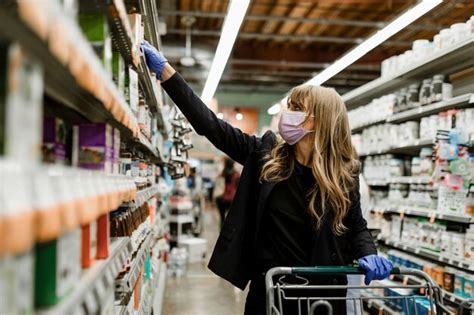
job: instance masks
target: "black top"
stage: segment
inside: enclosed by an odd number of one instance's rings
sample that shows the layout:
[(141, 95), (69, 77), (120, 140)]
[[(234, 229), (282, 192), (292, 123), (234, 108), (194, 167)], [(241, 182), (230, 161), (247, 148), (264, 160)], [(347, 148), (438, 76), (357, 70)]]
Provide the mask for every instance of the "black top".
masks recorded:
[(295, 162), (295, 169), (289, 179), (277, 184), (269, 196), (265, 209), (265, 213), (262, 221), (261, 238), (262, 251), (260, 252), (259, 269), (267, 270), (275, 266), (308, 266), (311, 262), (311, 256), (312, 240), (314, 231), (311, 217), (308, 212), (309, 199), (308, 194), (315, 184), (315, 180), (310, 167), (309, 168)]
[[(262, 251), (256, 248), (259, 232), (264, 221), (262, 220), (269, 197), (275, 187), (274, 183), (266, 182), (260, 182), (260, 173), (267, 156), (277, 143), (276, 134), (267, 131), (262, 137), (250, 136), (220, 119), (210, 110), (192, 90), (180, 75), (176, 73), (161, 85), (193, 126), (196, 132), (207, 137), (213, 145), (237, 162), (244, 165), (238, 189), (216, 244), (208, 267), (218, 275), (241, 289), (246, 287), (255, 270), (255, 254)], [(331, 232), (331, 219), (323, 220), (320, 228), (313, 233), (311, 253), (311, 265), (341, 265), (350, 260), (377, 253), (375, 246), (360, 209), (360, 197), (357, 186), (350, 194), (351, 205), (343, 222), (349, 229), (344, 236), (336, 236)], [(337, 276), (332, 276), (331, 284), (340, 283)], [(316, 200), (316, 207), (320, 206), (320, 201)], [(328, 207), (328, 215), (332, 210)]]

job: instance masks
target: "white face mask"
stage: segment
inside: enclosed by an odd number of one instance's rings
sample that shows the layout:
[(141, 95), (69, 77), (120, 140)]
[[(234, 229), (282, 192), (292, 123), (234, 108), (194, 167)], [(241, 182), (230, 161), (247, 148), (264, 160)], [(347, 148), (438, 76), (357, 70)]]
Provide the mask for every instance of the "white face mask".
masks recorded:
[(279, 132), (282, 137), (288, 144), (293, 145), (300, 141), (304, 136), (314, 131), (308, 131), (303, 128), (302, 125), (308, 115), (304, 112), (298, 111), (288, 111), (286, 110), (282, 112), (278, 126)]

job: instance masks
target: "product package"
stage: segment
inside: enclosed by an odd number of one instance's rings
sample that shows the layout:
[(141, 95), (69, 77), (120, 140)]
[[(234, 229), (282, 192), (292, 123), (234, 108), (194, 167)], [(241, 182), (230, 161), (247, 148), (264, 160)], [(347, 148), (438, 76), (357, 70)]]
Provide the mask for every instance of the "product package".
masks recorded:
[(138, 115), (139, 105), (139, 98), (138, 79), (138, 75), (136, 71), (135, 71), (130, 67), (129, 66), (128, 71), (125, 71), (126, 76), (125, 77), (125, 98), (136, 117)]
[(134, 48), (134, 50), (138, 53), (140, 46), (144, 39), (144, 27), (142, 23), (142, 18), (141, 14), (135, 14), (137, 13), (133, 14), (128, 14), (128, 17), (132, 31), (132, 41)]
[(114, 135), (113, 128), (109, 125), (105, 123), (92, 123), (90, 124), (82, 124), (73, 128), (73, 165), (76, 165), (82, 168), (105, 171), (107, 173), (112, 173), (113, 167), (113, 143)]
[(121, 143), (120, 130), (114, 127), (113, 132), (113, 147), (112, 162), (113, 164), (112, 169), (112, 173), (115, 174), (119, 174), (120, 172), (120, 151)]
[(9, 44), (4, 42), (0, 42), (0, 156), (6, 156), (18, 162), (31, 163), (38, 163), (41, 159), (41, 148), (43, 92), (43, 71), (41, 65), (25, 54), (25, 53), (18, 44)]
[(113, 52), (112, 59), (112, 71), (113, 79), (117, 86), (119, 91), (123, 94), (125, 90), (125, 62), (119, 52)]
[(60, 302), (68, 293), (80, 279), (81, 274), (80, 251), (80, 231), (76, 229), (61, 236), (58, 239), (43, 243), (38, 243), (36, 247), (35, 266), (34, 279), (35, 277), (35, 306), (38, 307), (54, 305)]
[(64, 165), (66, 162), (66, 128), (62, 119), (55, 117), (44, 117), (43, 122), (43, 144), (42, 148), (43, 158), (43, 162), (47, 163), (60, 164)]
[(10, 257), (0, 257), (0, 314), (32, 314), (34, 307), (33, 287), (34, 261), (34, 256), (33, 251), (28, 251), (28, 252), (18, 255)]

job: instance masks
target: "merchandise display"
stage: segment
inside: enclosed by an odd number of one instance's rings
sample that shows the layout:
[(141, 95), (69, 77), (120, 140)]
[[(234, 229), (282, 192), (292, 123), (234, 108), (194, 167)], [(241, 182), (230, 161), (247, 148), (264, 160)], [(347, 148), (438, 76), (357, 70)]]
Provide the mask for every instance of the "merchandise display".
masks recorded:
[[(378, 237), (380, 244), (388, 247), (388, 257), (397, 265), (426, 271), (443, 289), (443, 297), (463, 315), (463, 308), (472, 296), (472, 286), (470, 281), (474, 273), (474, 262), (472, 254), (472, 225), (474, 218), (472, 211), (472, 193), (474, 170), (472, 147), (474, 138), (474, 120), (471, 94), (473, 90), (464, 88), (467, 83), (450, 79), (457, 76), (450, 73), (438, 73), (439, 69), (429, 68), (431, 72), (425, 71), (425, 79), (414, 78), (400, 79), (397, 84), (398, 90), (380, 97), (373, 89), (364, 93), (375, 96), (370, 104), (348, 111), (353, 134), (353, 143), (362, 159), (364, 177), (372, 188), (371, 195), (372, 212), (369, 217), (372, 226), (381, 229)], [(465, 23), (459, 23), (435, 36), (434, 45), (426, 40), (415, 41), (411, 50), (400, 56), (392, 57), (382, 63), (382, 78), (397, 77), (399, 72), (402, 78), (404, 69), (420, 64), (428, 69), (429, 65), (423, 65), (421, 60), (439, 55), (443, 59), (443, 52), (471, 38)], [(406, 307), (394, 301), (389, 307), (398, 312), (406, 311)], [(404, 283), (420, 284), (414, 278), (402, 278)], [(358, 100), (365, 97), (362, 92), (350, 96)], [(386, 291), (380, 293), (387, 296), (399, 293)]]
[(0, 315), (53, 315), (296, 314), (423, 314), (474, 315), (474, 1), (421, 0), (380, 3), (373, 1), (251, 1), (58, 0), (38, 1), (7, 0), (0, 3)]

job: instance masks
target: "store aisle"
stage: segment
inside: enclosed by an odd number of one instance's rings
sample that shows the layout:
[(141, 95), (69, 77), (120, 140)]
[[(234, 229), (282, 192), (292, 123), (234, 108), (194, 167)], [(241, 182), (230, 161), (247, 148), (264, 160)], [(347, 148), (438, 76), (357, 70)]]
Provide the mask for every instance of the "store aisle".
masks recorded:
[[(223, 314), (230, 315), (234, 315), (243, 314), (246, 293), (234, 287), (226, 281), (221, 279), (212, 273), (207, 267), (207, 261), (204, 263), (197, 263), (189, 265), (187, 275), (180, 278), (168, 278), (165, 294), (163, 309), (163, 315), (219, 315)], [(205, 229), (202, 237), (208, 239), (208, 258), (209, 258), (217, 238), (219, 229), (219, 220), (217, 210), (213, 209), (205, 211), (204, 216)]]

